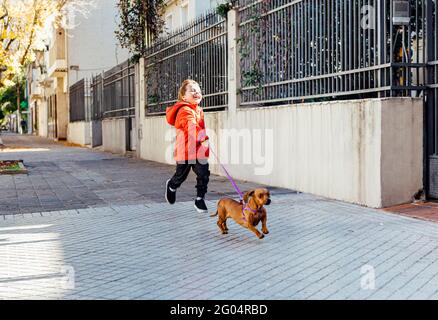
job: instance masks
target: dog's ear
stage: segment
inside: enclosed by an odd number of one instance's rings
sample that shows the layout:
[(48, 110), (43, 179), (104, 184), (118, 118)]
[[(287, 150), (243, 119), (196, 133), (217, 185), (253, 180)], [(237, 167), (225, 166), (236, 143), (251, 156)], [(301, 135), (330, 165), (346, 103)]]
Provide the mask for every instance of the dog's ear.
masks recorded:
[(246, 204), (248, 202), (248, 198), (252, 196), (253, 196), (253, 195), (255, 191), (256, 190), (249, 190), (251, 191), (247, 191), (244, 195), (243, 199)]

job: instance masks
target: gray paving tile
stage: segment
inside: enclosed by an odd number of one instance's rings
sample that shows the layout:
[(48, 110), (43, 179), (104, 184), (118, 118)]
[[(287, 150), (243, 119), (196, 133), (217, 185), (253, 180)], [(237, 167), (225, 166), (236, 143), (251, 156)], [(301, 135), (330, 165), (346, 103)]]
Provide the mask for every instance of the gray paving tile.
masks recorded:
[[(272, 204), (268, 209), (268, 225), (271, 233), (262, 240), (230, 220), (228, 236), (220, 234), (215, 218), (195, 213), (192, 200), (195, 194), (195, 179), (193, 174), (178, 191), (176, 204), (172, 206), (163, 203), (163, 183), (173, 172), (174, 167), (80, 148), (67, 148), (37, 138), (33, 143), (37, 146), (46, 146), (51, 151), (31, 154), (16, 154), (29, 164), (30, 175), (25, 177), (0, 176), (0, 293), (0, 299), (307, 299), (438, 299), (438, 224), (384, 213), (380, 211), (272, 187)], [(212, 176), (207, 197), (209, 208), (213, 210), (217, 199), (226, 195), (234, 196), (234, 190), (225, 178)], [(243, 191), (256, 185), (239, 181)], [(363, 266), (372, 266), (374, 273), (361, 273)], [(374, 281), (375, 288), (363, 288), (366, 281)], [(18, 192), (28, 191), (28, 197)]]
[[(388, 215), (382, 216), (379, 211), (354, 206), (346, 207), (339, 203), (302, 195), (277, 195), (269, 209), (271, 233), (263, 240), (256, 239), (249, 231), (231, 223), (229, 235), (220, 235), (212, 217), (199, 215), (193, 210), (191, 202), (179, 202), (178, 208), (160, 203), (96, 208), (44, 213), (42, 217), (5, 219), (0, 224), (0, 268), (0, 282), (12, 274), (44, 274), (43, 270), (58, 269), (62, 266), (71, 268), (79, 284), (73, 289), (66, 289), (66, 281), (40, 287), (41, 279), (29, 280), (29, 290), (22, 290), (14, 286), (7, 292), (0, 291), (0, 297), (25, 299), (42, 294), (69, 299), (86, 296), (93, 299), (324, 299), (427, 298), (435, 298), (438, 281), (436, 266), (438, 247), (433, 245), (438, 238), (436, 224)], [(362, 289), (360, 267), (367, 263), (375, 266), (376, 288), (372, 291)], [(22, 233), (16, 232), (15, 227), (24, 228)], [(325, 214), (326, 209), (332, 213), (328, 218)]]

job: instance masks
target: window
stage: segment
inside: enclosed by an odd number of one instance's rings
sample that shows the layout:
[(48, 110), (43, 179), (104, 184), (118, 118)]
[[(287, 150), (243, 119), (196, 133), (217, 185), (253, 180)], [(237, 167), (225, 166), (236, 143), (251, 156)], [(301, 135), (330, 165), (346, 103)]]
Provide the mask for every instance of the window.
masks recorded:
[(173, 16), (174, 15), (170, 14), (166, 16), (165, 21), (167, 32), (171, 32), (173, 29)]
[(181, 4), (181, 26), (183, 26), (187, 24), (188, 22), (188, 17), (189, 13), (188, 6), (188, 2), (184, 2), (186, 3)]

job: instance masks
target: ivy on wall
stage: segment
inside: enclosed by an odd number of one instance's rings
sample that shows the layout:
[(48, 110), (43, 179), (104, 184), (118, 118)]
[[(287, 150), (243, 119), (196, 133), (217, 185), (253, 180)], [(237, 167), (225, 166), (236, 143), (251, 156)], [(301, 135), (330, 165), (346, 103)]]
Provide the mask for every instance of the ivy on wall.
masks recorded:
[[(261, 96), (263, 89), (264, 76), (263, 65), (265, 58), (265, 51), (262, 47), (265, 45), (267, 32), (267, 23), (266, 19), (268, 10), (268, 0), (262, 0), (259, 4), (251, 6), (249, 15), (245, 35), (238, 39), (239, 47), (239, 51), (241, 59), (242, 70), (241, 77), (241, 82), (244, 87), (256, 87), (255, 93)], [(250, 66), (244, 67), (246, 59), (251, 61)]]
[(237, 0), (233, 0), (235, 1), (230, 1), (220, 4), (216, 7), (216, 11), (219, 15), (225, 19), (227, 18), (227, 15), (230, 10), (234, 9), (236, 4)]
[(118, 0), (117, 6), (119, 10), (120, 20), (115, 34), (121, 46), (128, 49), (133, 57), (132, 61), (137, 62), (139, 58), (145, 55), (146, 49), (150, 42), (157, 38), (162, 31), (164, 26), (164, 22), (162, 18), (162, 14), (165, 7), (165, 0)]

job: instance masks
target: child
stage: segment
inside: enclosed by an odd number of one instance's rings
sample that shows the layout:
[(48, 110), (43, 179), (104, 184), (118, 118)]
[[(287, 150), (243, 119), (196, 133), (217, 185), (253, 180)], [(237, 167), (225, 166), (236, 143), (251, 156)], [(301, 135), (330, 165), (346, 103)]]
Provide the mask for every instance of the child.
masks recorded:
[(166, 109), (166, 119), (170, 125), (175, 126), (176, 132), (176, 137), (174, 157), (177, 163), (176, 171), (173, 177), (166, 182), (166, 191), (165, 195), (166, 201), (170, 204), (174, 204), (176, 200), (176, 191), (186, 179), (192, 168), (197, 176), (197, 197), (195, 201), (195, 208), (200, 213), (204, 213), (208, 212), (204, 199), (207, 189), (210, 174), (208, 161), (209, 151), (203, 112), (199, 105), (202, 99), (202, 94), (198, 83), (188, 79), (183, 82), (179, 90), (178, 101), (175, 105)]

